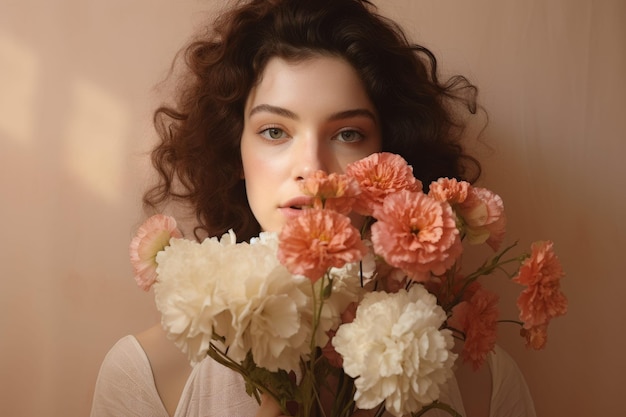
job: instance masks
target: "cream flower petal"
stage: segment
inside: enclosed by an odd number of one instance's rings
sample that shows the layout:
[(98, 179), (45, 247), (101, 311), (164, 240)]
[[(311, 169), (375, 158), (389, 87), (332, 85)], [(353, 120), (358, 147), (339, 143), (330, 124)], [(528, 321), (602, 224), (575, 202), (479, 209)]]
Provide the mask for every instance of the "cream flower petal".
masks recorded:
[(312, 330), (311, 309), (311, 283), (305, 277), (292, 276), (276, 257), (277, 244), (275, 235), (264, 234), (252, 244), (242, 243), (237, 244), (235, 234), (230, 232), (219, 238), (207, 239), (201, 243), (180, 239), (172, 239), (169, 247), (159, 253), (156, 258), (159, 278), (154, 287), (157, 307), (162, 314), (162, 322), (170, 338), (188, 355), (191, 362), (198, 362), (205, 357), (214, 333), (224, 338), (229, 357), (241, 363), (250, 351), (256, 364), (271, 371), (282, 369), (289, 371), (298, 369), (301, 359), (308, 356)]
[(355, 321), (340, 326), (333, 340), (334, 348), (342, 355), (345, 373), (355, 378), (355, 402), (360, 409), (372, 409), (384, 401), (387, 411), (397, 417), (417, 411), (439, 398), (439, 386), (452, 376), (452, 366), (457, 356), (450, 351), (453, 345), (451, 331), (439, 329), (446, 318), (445, 312), (436, 304), (436, 299), (420, 285), (414, 285), (408, 292), (404, 290), (391, 294), (380, 292), (367, 293), (358, 308)]

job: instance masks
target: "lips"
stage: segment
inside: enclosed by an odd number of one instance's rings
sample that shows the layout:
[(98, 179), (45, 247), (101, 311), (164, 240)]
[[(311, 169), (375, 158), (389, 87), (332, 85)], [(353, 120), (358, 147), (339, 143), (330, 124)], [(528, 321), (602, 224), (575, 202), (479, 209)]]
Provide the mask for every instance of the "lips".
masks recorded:
[(295, 198), (291, 199), (280, 205), (279, 209), (282, 214), (287, 218), (292, 218), (298, 216), (301, 212), (303, 208), (312, 207), (312, 197), (300, 196)]
[(291, 199), (287, 201), (279, 207), (282, 209), (286, 209), (301, 210), (302, 208), (311, 207), (313, 198), (304, 196), (300, 196)]

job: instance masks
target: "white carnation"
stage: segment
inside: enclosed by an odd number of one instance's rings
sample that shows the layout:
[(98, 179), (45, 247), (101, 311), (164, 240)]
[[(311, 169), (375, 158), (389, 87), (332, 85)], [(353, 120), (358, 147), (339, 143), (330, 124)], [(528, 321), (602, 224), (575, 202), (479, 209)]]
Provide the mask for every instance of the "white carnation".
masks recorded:
[(261, 232), (258, 237), (254, 237), (249, 240), (251, 245), (259, 244), (264, 245), (270, 248), (275, 252), (277, 251), (279, 241), (277, 232)]
[(343, 357), (345, 373), (355, 378), (355, 404), (362, 409), (371, 409), (384, 401), (386, 409), (396, 417), (417, 411), (439, 398), (440, 387), (452, 376), (452, 368), (456, 355), (452, 353), (453, 340), (450, 330), (439, 330), (446, 317), (445, 313), (436, 303), (436, 298), (420, 285), (415, 285), (408, 291), (402, 290), (397, 293), (372, 292), (366, 294), (358, 308), (355, 321), (340, 326), (333, 340), (334, 347)]
[(258, 242), (252, 245), (237, 245), (237, 251), (228, 251), (226, 263), (228, 272), (233, 276), (222, 281), (222, 289), (228, 298), (228, 319), (217, 324), (216, 331), (226, 337), (226, 344), (229, 348), (229, 357), (241, 362), (250, 350), (256, 364), (273, 372), (279, 369), (294, 370), (299, 367), (300, 359), (310, 353), (311, 324), (305, 319), (311, 308), (310, 281), (302, 277), (292, 276), (277, 259), (274, 248)]
[(162, 324), (169, 336), (180, 349), (187, 354), (192, 363), (198, 362), (206, 356), (213, 334), (214, 318), (220, 315), (226, 308), (226, 301), (219, 296), (217, 289), (218, 280), (211, 278), (218, 262), (221, 245), (216, 238), (205, 240), (202, 244), (184, 239), (171, 239), (170, 245), (156, 255), (158, 279), (154, 286), (156, 306), (162, 314)]
[(201, 243), (180, 239), (172, 239), (170, 246), (157, 255), (157, 267), (158, 280), (154, 287), (157, 307), (162, 314), (162, 324), (177, 346), (186, 353), (192, 363), (202, 360), (206, 355), (214, 333), (224, 338), (229, 357), (240, 363), (250, 351), (257, 365), (272, 371), (279, 369), (292, 370), (299, 368), (300, 359), (309, 353), (312, 328), (310, 321), (311, 299), (311, 283), (303, 277), (294, 277), (281, 265), (276, 256), (276, 237), (271, 234), (264, 234), (252, 244), (242, 243), (236, 244), (236, 237), (232, 231), (220, 238), (207, 239)]

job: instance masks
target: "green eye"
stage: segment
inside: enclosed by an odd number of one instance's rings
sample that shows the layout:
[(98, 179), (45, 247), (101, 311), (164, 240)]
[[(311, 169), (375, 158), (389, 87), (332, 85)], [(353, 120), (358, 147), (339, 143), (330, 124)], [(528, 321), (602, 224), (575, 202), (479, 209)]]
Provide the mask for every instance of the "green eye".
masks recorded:
[(261, 133), (262, 136), (268, 139), (281, 139), (285, 137), (285, 133), (282, 129), (278, 128), (270, 128), (263, 130)]
[(364, 136), (360, 133), (354, 130), (344, 130), (346, 131), (342, 131), (337, 135), (337, 139), (343, 142), (350, 143), (356, 142), (362, 140)]

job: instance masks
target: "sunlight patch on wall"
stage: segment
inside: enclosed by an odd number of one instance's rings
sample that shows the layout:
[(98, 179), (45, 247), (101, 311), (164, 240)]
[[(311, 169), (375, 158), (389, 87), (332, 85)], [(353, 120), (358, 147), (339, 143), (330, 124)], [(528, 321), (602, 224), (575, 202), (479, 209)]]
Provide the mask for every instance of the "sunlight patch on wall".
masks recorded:
[(79, 181), (108, 202), (115, 203), (120, 199), (122, 185), (125, 142), (129, 128), (129, 111), (126, 105), (107, 91), (90, 81), (81, 79), (74, 81), (70, 89), (71, 97), (67, 132), (65, 136), (66, 142), (65, 162), (68, 169)]
[(29, 144), (33, 142), (34, 130), (35, 96), (37, 92), (40, 68), (40, 63), (33, 51), (6, 35), (0, 34), (0, 133), (6, 134), (8, 138), (23, 144)]

